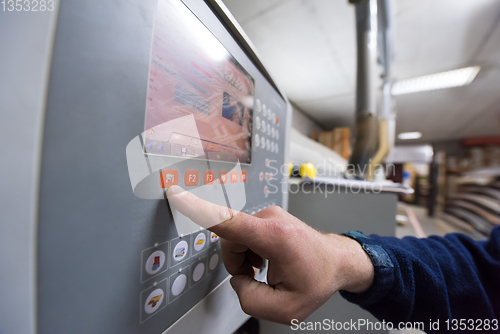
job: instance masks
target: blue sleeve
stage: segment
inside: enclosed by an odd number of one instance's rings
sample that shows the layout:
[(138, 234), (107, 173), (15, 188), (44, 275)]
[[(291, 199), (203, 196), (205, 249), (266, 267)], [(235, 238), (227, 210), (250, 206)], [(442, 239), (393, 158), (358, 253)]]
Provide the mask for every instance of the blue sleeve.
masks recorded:
[[(374, 283), (365, 293), (357, 294), (341, 291), (341, 295), (349, 301), (357, 304), (371, 313), (379, 320), (391, 321), (392, 323), (421, 321), (428, 325), (430, 320), (439, 320), (441, 325), (448, 319), (500, 319), (500, 225), (493, 229), (489, 240), (478, 242), (462, 234), (454, 233), (443, 237), (433, 236), (423, 239), (408, 237), (400, 239), (393, 237), (383, 237), (375, 235), (366, 236), (359, 232), (348, 232), (343, 234), (358, 241), (370, 257), (375, 269)], [(426, 324), (426, 330), (430, 331)]]

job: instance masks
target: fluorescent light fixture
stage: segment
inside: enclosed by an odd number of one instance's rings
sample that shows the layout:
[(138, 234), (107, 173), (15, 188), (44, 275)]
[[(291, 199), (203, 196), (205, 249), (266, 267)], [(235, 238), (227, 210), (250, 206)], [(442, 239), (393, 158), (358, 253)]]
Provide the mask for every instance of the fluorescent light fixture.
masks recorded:
[(422, 133), (420, 132), (405, 132), (398, 134), (398, 138), (402, 140), (417, 139), (422, 137)]
[(463, 86), (470, 84), (474, 79), (480, 70), (480, 66), (475, 66), (453, 70), (432, 74), (422, 76), (408, 79), (400, 80), (394, 83), (392, 87), (392, 95), (398, 95), (417, 92), (435, 90)]

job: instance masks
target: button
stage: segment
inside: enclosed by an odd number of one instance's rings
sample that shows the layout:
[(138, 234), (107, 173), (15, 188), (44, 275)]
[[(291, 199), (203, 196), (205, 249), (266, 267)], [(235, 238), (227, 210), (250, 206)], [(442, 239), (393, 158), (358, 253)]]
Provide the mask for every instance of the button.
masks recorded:
[(270, 150), (270, 141), (268, 138), (266, 141), (267, 146), (266, 144), (267, 148), (266, 146), (267, 150)]
[(271, 132), (273, 138), (275, 138), (275, 136), (276, 132), (274, 127), (272, 127)]
[(267, 157), (265, 160), (265, 166), (268, 167), (270, 163), (269, 159)]
[(192, 274), (193, 281), (198, 282), (203, 276), (205, 270), (205, 266), (204, 263), (198, 263), (194, 269), (193, 272), (193, 276)]
[(219, 240), (219, 236), (216, 234), (212, 232), (211, 232), (210, 236), (210, 240), (212, 244), (217, 242)]
[(185, 240), (181, 240), (183, 241), (178, 242), (174, 249), (172, 256), (174, 261), (176, 262), (180, 262), (181, 261), (187, 256), (188, 250), (188, 244)]
[(260, 99), (257, 99), (256, 102), (256, 108), (257, 112), (260, 112), (261, 110), (261, 103)]
[(214, 183), (214, 172), (212, 171), (205, 171), (204, 174), (204, 183), (205, 185), (209, 185)]
[(264, 188), (264, 193), (266, 198), (268, 195), (268, 187), (267, 184)]
[(269, 108), (268, 113), (268, 120), (272, 120), (272, 112)]
[(264, 117), (268, 116), (267, 115), (267, 108), (265, 104), (263, 104), (262, 107), (262, 112)]
[(254, 141), (256, 147), (257, 145), (257, 148), (260, 144), (260, 138), (258, 134), (255, 134)]
[(277, 123), (277, 119), (276, 114), (273, 113), (273, 123), (276, 124)]
[(163, 169), (161, 172), (160, 179), (161, 187), (164, 188), (168, 188), (173, 185), (177, 185), (178, 183), (179, 175), (177, 170), (169, 169)]
[(164, 298), (164, 292), (163, 290), (159, 288), (150, 293), (150, 294), (147, 298), (144, 306), (144, 310), (147, 314), (151, 314), (158, 310), (162, 303)]
[(236, 183), (238, 180), (238, 172), (234, 171), (232, 171), (230, 175), (230, 182), (232, 183)]
[(262, 126), (262, 131), (265, 132), (266, 132), (266, 123), (263, 119), (261, 124)]
[(260, 172), (259, 176), (259, 180), (262, 181), (263, 181), (264, 176), (263, 172)]
[(209, 268), (212, 272), (218, 266), (219, 262), (219, 256), (216, 252), (216, 254), (213, 254), (209, 261)]
[(276, 123), (278, 127), (280, 123), (279, 118), (280, 117), (276, 117)]
[(247, 179), (247, 172), (243, 171), (242, 173), (241, 171), (240, 180), (243, 183), (245, 183)]
[(273, 154), (274, 152), (274, 142), (271, 142), (271, 148), (270, 150)]
[(264, 149), (266, 144), (265, 138), (263, 136), (261, 139), (261, 148)]
[(194, 246), (193, 244), (194, 250), (198, 252), (202, 250), (206, 243), (206, 237), (205, 233), (201, 232), (196, 237), (194, 241)]
[(185, 274), (181, 274), (175, 279), (172, 285), (171, 290), (173, 296), (177, 296), (181, 294), (185, 288), (187, 283), (187, 277)]
[(223, 171), (219, 172), (219, 183), (222, 184), (228, 183), (227, 182), (227, 173), (226, 171)]
[(185, 173), (184, 180), (185, 186), (197, 186), (199, 181), (199, 172), (196, 170), (187, 170)]
[(280, 131), (276, 130), (276, 139), (279, 140), (279, 132)]
[(151, 254), (148, 258), (146, 262), (145, 267), (146, 272), (150, 275), (153, 275), (159, 272), (162, 268), (165, 263), (165, 254), (163, 251), (159, 250)]
[(269, 174), (267, 171), (265, 174), (265, 180), (268, 180), (269, 178)]
[(261, 122), (259, 117), (257, 116), (255, 120), (255, 126), (257, 130), (260, 129), (261, 123), (259, 122)]
[(267, 135), (271, 135), (271, 127), (269, 123), (267, 126)]

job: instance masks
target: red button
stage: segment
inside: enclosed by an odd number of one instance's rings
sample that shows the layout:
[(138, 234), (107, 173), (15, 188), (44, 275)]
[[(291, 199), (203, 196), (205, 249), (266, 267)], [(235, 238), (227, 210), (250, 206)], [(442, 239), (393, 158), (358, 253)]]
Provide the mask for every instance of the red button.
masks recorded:
[(279, 124), (279, 117), (276, 117), (276, 124)]
[(160, 178), (160, 183), (162, 188), (168, 188), (173, 185), (177, 185), (179, 180), (179, 175), (177, 170), (167, 169), (165, 169), (161, 171)]
[(236, 183), (238, 180), (238, 172), (234, 171), (230, 173), (232, 174), (231, 175), (230, 177), (231, 183)]
[(241, 172), (241, 174), (240, 179), (242, 183), (245, 183), (247, 178), (247, 172)]
[(184, 180), (185, 186), (197, 186), (199, 181), (199, 172), (196, 170), (187, 170), (185, 173)]
[(212, 171), (205, 171), (204, 174), (204, 184), (206, 185), (213, 184), (214, 182), (214, 172)]
[(227, 172), (223, 171), (222, 170), (219, 174), (219, 182), (220, 184), (224, 184), (227, 183)]

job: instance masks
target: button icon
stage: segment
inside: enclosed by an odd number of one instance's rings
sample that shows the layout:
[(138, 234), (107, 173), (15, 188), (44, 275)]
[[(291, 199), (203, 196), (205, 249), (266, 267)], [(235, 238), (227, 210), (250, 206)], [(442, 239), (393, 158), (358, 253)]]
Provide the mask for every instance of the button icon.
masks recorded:
[(263, 172), (260, 172), (259, 176), (259, 180), (262, 181), (263, 181), (264, 177), (264, 176)]
[(175, 279), (172, 285), (171, 291), (173, 296), (177, 296), (181, 294), (184, 290), (186, 286), (187, 280), (187, 276), (183, 274), (181, 274)]
[(146, 300), (144, 307), (145, 313), (149, 314), (153, 313), (158, 310), (162, 303), (164, 298), (164, 291), (161, 289), (157, 289), (150, 293), (150, 294)]
[(192, 274), (193, 281), (197, 282), (201, 279), (203, 275), (205, 270), (205, 266), (204, 263), (198, 263), (194, 269), (193, 272), (193, 276)]
[(216, 252), (215, 254), (213, 254), (209, 261), (209, 268), (212, 272), (218, 266), (219, 262), (219, 256)]
[(210, 238), (211, 243), (215, 243), (219, 240), (219, 236), (216, 234), (212, 232), (211, 231)]
[(162, 188), (168, 188), (173, 185), (177, 185), (178, 183), (179, 175), (177, 170), (168, 169), (164, 169), (161, 171), (160, 178), (160, 183)]
[(179, 262), (183, 260), (187, 255), (188, 251), (188, 244), (185, 240), (181, 240), (174, 248), (174, 250), (172, 255), (173, 259), (175, 262)]
[(231, 171), (230, 178), (231, 183), (236, 183), (238, 180), (238, 172), (234, 171), (232, 173)]
[(205, 171), (204, 174), (204, 184), (206, 185), (213, 184), (214, 182), (214, 172), (212, 171)]
[(243, 183), (245, 183), (247, 178), (247, 172), (241, 172), (240, 181)]
[(224, 184), (227, 183), (227, 172), (223, 171), (219, 172), (219, 182), (220, 184)]
[(206, 243), (206, 237), (205, 233), (201, 232), (196, 237), (194, 241), (194, 250), (198, 252), (202, 250)]
[(165, 254), (162, 250), (158, 250), (154, 252), (148, 257), (148, 258), (146, 262), (145, 267), (146, 272), (150, 275), (153, 275), (159, 272), (162, 268), (165, 263)]
[(196, 186), (198, 185), (199, 177), (199, 172), (196, 170), (187, 170), (185, 173), (184, 180), (185, 186)]

